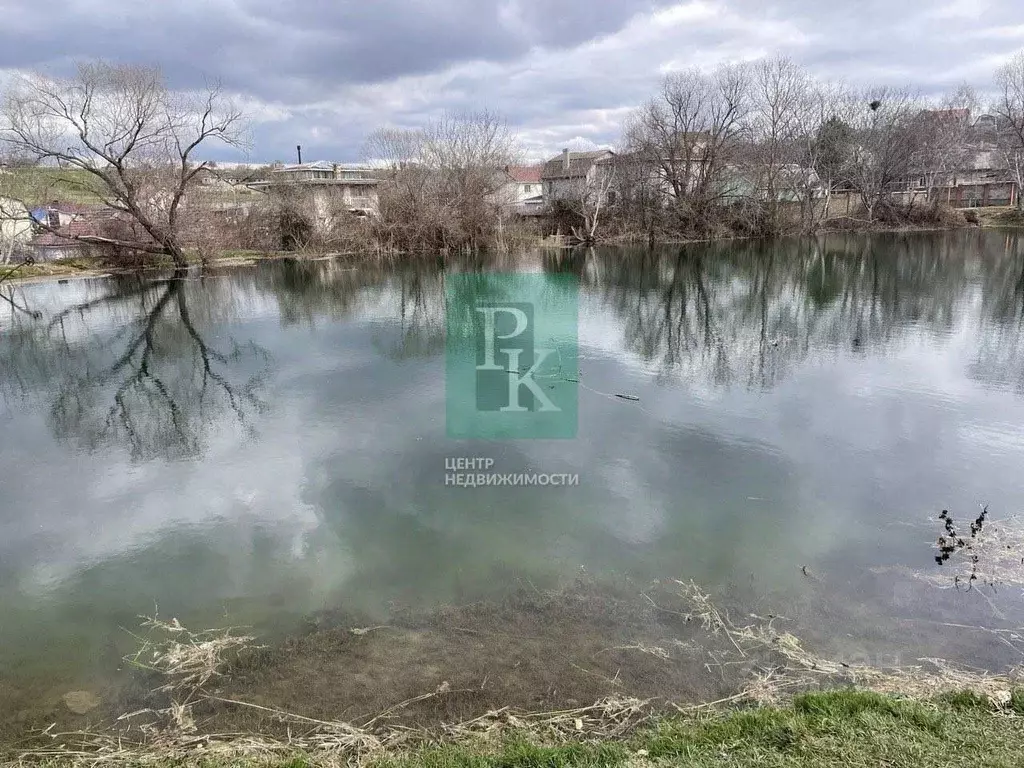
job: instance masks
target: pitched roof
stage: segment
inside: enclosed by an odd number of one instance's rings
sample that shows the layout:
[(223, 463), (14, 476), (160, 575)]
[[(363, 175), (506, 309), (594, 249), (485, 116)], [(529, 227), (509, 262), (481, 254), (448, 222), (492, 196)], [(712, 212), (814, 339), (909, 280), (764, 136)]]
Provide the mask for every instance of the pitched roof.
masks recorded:
[(539, 165), (523, 166), (510, 166), (506, 167), (506, 172), (513, 181), (519, 183), (540, 183), (544, 165), (540, 164)]
[(83, 204), (58, 200), (54, 200), (42, 204), (36, 207), (36, 210), (54, 211), (74, 215), (80, 215), (92, 213), (98, 210), (105, 208), (105, 206), (96, 204)]
[(939, 122), (965, 122), (970, 123), (971, 109), (964, 108), (960, 109), (923, 110), (922, 114), (925, 118)]
[(312, 171), (329, 171), (333, 170), (333, 164), (323, 161), (319, 161), (310, 163), (286, 165), (274, 170), (274, 172), (301, 171), (311, 170)]
[(564, 153), (556, 156), (545, 163), (542, 173), (542, 179), (555, 179), (578, 178), (586, 175), (594, 163), (613, 153), (609, 150), (599, 150), (587, 152), (569, 152), (569, 168), (565, 169), (565, 158)]
[(109, 209), (98, 210), (94, 207), (86, 210), (92, 215), (77, 215), (69, 223), (54, 230), (46, 230), (33, 237), (29, 244), (33, 246), (46, 247), (58, 247), (69, 246), (76, 242), (73, 238), (85, 236), (103, 236), (102, 225), (117, 216), (116, 212)]

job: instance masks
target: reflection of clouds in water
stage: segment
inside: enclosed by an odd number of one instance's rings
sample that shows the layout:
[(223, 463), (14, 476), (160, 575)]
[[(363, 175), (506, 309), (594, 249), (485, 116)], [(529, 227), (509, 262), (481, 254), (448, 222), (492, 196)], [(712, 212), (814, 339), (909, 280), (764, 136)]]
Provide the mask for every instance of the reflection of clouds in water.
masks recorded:
[[(23, 575), (24, 588), (51, 586), (80, 570), (114, 558), (145, 557), (147, 549), (159, 547), (163, 538), (172, 533), (198, 536), (223, 554), (242, 548), (258, 532), (281, 538), (283, 552), (299, 559), (309, 553), (309, 538), (321, 524), (316, 510), (301, 499), (306, 465), (335, 438), (330, 432), (296, 431), (293, 426), (301, 421), (295, 408), (290, 405), (260, 426), (263, 434), (274, 434), (274, 440), (246, 441), (240, 454), (238, 431), (219, 431), (201, 462), (151, 462), (113, 469), (106, 467), (109, 456), (95, 455), (74, 461), (75, 477), (62, 480), (63, 496), (42, 504), (37, 498), (32, 517), (5, 524), (5, 542), (0, 549), (16, 546), (21, 550), (18, 558), (34, 564)], [(67, 460), (61, 451), (47, 459), (56, 465)]]
[(652, 499), (644, 470), (634, 461), (624, 457), (620, 457), (601, 469), (601, 480), (621, 506), (617, 512), (605, 512), (604, 523), (608, 530), (619, 539), (630, 544), (650, 544), (655, 542), (663, 527), (667, 510)]
[[(251, 438), (228, 418), (210, 418), (210, 437), (200, 460), (127, 463), (115, 448), (73, 454), (50, 437), (44, 415), (33, 406), (6, 413), (0, 472), (20, 482), (3, 486), (1, 561), (31, 591), (73, 582), (91, 567), (157, 555), (185, 536), (207, 557), (221, 561), (220, 592), (247, 595), (300, 572), (312, 591), (356, 584), (367, 593), (378, 583), (410, 582), (445, 598), (459, 595), (457, 580), (489, 575), (497, 562), (541, 570), (595, 562), (609, 566), (695, 569), (700, 561), (727, 581), (742, 569), (792, 571), (792, 558), (826, 557), (844, 547), (867, 553), (878, 546), (880, 523), (996, 490), (1008, 503), (1023, 500), (1005, 485), (1024, 453), (1008, 426), (1024, 421), (1024, 405), (1010, 392), (983, 387), (970, 369), (985, 329), (977, 290), (954, 264), (936, 280), (908, 272), (914, 253), (876, 259), (883, 290), (872, 296), (870, 274), (835, 263), (837, 293), (806, 298), (800, 258), (778, 261), (770, 283), (767, 329), (751, 277), (768, 280), (741, 259), (682, 264), (677, 289), (709, 289), (715, 330), (709, 347), (700, 322), (668, 343), (663, 284), (636, 284), (636, 276), (609, 260), (582, 298), (580, 335), (582, 380), (595, 389), (639, 396), (639, 404), (580, 392), (580, 437), (573, 441), (527, 441), (482, 445), (447, 441), (444, 436), (443, 281), (435, 275), (412, 278), (352, 271), (330, 272), (280, 265), (218, 282), (246, 322), (214, 326), (218, 333), (257, 337), (276, 361), (265, 390), (273, 409), (256, 420), (258, 438)], [(444, 489), (445, 457), (491, 455), (502, 472), (578, 472), (582, 485), (559, 493), (534, 489)], [(923, 287), (926, 283), (945, 293), (933, 301)], [(678, 328), (679, 296), (668, 316)]]

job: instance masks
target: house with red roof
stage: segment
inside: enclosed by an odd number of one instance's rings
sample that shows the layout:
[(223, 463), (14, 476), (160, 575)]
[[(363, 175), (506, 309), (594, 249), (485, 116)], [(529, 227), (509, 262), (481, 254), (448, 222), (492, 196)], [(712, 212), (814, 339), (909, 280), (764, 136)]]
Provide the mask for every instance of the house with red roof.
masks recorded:
[(543, 194), (542, 178), (543, 164), (522, 166), (505, 166), (504, 173), (507, 178), (504, 189), (504, 197), (517, 213), (524, 215), (538, 215), (543, 212), (545, 200)]
[(86, 256), (89, 246), (78, 238), (92, 236), (103, 237), (103, 228), (113, 217), (114, 211), (101, 205), (86, 205), (57, 201), (33, 209), (31, 216), (35, 223), (35, 234), (27, 243), (28, 251), (36, 261), (51, 261)]

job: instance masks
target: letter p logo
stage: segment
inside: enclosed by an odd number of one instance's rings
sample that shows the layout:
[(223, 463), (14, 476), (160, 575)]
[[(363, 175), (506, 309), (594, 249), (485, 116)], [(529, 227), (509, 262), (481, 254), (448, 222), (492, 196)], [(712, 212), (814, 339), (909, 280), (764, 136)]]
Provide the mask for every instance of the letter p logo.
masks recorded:
[(449, 437), (482, 438), (575, 438), (577, 426), (577, 334), (578, 296), (576, 279), (563, 275), (525, 274), (450, 275), (446, 285), (447, 310), (446, 379), (446, 423)]

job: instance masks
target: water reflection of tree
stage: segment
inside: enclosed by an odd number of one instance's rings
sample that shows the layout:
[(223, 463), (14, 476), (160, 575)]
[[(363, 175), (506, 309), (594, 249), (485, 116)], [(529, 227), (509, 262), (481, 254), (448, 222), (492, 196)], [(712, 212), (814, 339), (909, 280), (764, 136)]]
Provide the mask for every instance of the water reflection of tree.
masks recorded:
[(970, 369), (972, 377), (993, 385), (1011, 388), (1018, 392), (1024, 392), (1024, 242), (1018, 232), (1012, 231), (986, 239), (982, 257), (985, 266), (981, 300), (983, 329), (974, 360)]
[[(388, 337), (375, 340), (375, 347), (388, 358), (395, 360), (433, 356), (444, 352), (446, 335), (446, 276), (453, 273), (469, 273), (483, 275), (502, 265), (486, 254), (480, 253), (460, 258), (449, 257), (445, 262), (419, 258), (400, 263), (362, 263), (357, 267), (338, 260), (306, 261), (290, 261), (261, 270), (256, 277), (258, 286), (276, 296), (284, 324), (304, 323), (312, 326), (324, 319), (335, 320), (361, 315), (365, 318), (386, 320)], [(481, 290), (493, 284), (481, 276)], [(466, 324), (475, 318), (467, 315)]]
[(551, 259), (545, 267), (553, 270), (574, 269), (622, 320), (627, 348), (660, 368), (664, 375), (691, 375), (719, 385), (773, 386), (798, 362), (812, 353), (842, 349), (861, 351), (892, 343), (916, 326), (935, 332), (946, 332), (954, 323), (954, 311), (967, 283), (966, 259), (949, 257), (956, 244), (925, 239), (860, 237), (768, 243), (755, 242), (688, 245), (669, 250), (627, 252), (596, 250), (581, 260)]
[(48, 421), (59, 438), (76, 440), (91, 450), (106, 445), (123, 445), (135, 459), (199, 455), (218, 416), (227, 411), (245, 428), (251, 427), (250, 416), (263, 407), (259, 392), (268, 357), (265, 351), (253, 343), (211, 343), (212, 323), (228, 302), (216, 282), (190, 281), (183, 272), (166, 279), (121, 278), (108, 281), (100, 295), (68, 307), (40, 326), (24, 328), (8, 347), (9, 362), (23, 393), (44, 390), (51, 398)]

